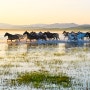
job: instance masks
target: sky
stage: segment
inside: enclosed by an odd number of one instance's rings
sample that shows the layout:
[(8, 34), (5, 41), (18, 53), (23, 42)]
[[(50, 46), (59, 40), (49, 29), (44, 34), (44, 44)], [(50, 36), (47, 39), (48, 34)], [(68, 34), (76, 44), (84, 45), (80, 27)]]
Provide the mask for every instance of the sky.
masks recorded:
[(44, 24), (61, 23), (69, 23), (86, 24), (90, 24), (90, 0), (0, 0), (0, 23), (5, 23), (17, 25), (22, 25), (39, 24)]

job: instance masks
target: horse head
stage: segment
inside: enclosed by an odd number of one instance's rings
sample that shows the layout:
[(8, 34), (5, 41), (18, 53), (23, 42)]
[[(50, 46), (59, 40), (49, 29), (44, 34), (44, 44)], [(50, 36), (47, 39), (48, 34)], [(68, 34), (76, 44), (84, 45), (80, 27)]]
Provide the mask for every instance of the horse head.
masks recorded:
[(23, 34), (23, 35), (27, 34), (28, 36), (29, 32), (25, 31)]
[(33, 36), (37, 35), (37, 33), (32, 31), (33, 32), (28, 33)]
[(90, 32), (87, 32), (86, 34), (86, 38), (87, 36), (90, 40)]
[(65, 34), (67, 32), (65, 31), (64, 30), (62, 34)]
[(10, 34), (6, 32), (4, 36), (4, 37), (9, 35)]

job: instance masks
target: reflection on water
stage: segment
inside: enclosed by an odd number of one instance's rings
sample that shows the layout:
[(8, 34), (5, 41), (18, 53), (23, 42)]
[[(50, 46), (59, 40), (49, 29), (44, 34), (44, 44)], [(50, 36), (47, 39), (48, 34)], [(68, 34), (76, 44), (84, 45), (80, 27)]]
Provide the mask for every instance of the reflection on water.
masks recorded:
[[(32, 51), (36, 53), (40, 53), (40, 50), (42, 52), (48, 51), (49, 52), (49, 51), (56, 51), (57, 52), (59, 49), (58, 49), (59, 48), (59, 44), (48, 44), (48, 45), (30, 44), (30, 43), (24, 43), (24, 44), (18, 42), (7, 42), (7, 46), (6, 46), (6, 53), (8, 55), (10, 54), (12, 55), (12, 54), (14, 55), (17, 54), (17, 53), (20, 54), (20, 53), (27, 53), (28, 54), (29, 53), (30, 54)], [(48, 50), (50, 50), (48, 51)]]
[(78, 42), (68, 42), (66, 43), (65, 44), (65, 49), (77, 47), (90, 47), (90, 43)]
[(69, 48), (76, 47), (83, 47), (84, 46), (84, 42), (69, 42), (65, 43), (65, 48)]
[(42, 53), (43, 52), (46, 50), (49, 50), (50, 52), (50, 50), (54, 52), (54, 51), (57, 52), (63, 52), (65, 50), (66, 51), (69, 49), (67, 48), (81, 47), (90, 47), (90, 43), (78, 42), (69, 42), (65, 43), (53, 44), (41, 45), (37, 44), (25, 43), (24, 44), (17, 42), (8, 42), (6, 47), (6, 51), (8, 51), (5, 53), (10, 53), (11, 51), (14, 52), (10, 54), (13, 54), (18, 53), (18, 54), (23, 52), (24, 53), (31, 53), (29, 52), (34, 51), (38, 53), (39, 53), (40, 49)]

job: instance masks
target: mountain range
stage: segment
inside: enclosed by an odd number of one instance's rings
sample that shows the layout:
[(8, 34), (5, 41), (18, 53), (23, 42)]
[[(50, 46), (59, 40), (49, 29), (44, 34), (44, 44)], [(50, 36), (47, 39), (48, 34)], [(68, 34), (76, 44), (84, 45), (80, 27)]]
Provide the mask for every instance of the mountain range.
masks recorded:
[(0, 23), (0, 29), (33, 29), (31, 28), (36, 29), (42, 29), (43, 28), (48, 29), (46, 28), (53, 29), (90, 29), (90, 24), (86, 24), (80, 25), (73, 23), (60, 23), (46, 24), (39, 24), (25, 25), (13, 25), (4, 23)]

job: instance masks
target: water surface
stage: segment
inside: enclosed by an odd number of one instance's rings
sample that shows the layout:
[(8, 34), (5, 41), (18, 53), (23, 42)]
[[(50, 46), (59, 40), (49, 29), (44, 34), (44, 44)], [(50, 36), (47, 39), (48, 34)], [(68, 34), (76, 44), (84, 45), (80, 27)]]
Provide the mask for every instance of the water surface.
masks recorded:
[[(13, 43), (9, 42), (7, 44), (7, 37), (4, 37), (4, 34), (6, 31), (0, 31), (1, 32), (0, 37), (0, 74), (0, 89), (3, 90), (33, 90), (36, 88), (24, 85), (18, 86), (11, 86), (6, 82), (10, 79), (14, 79), (17, 78), (18, 73), (22, 73), (27, 72), (45, 70), (43, 71), (48, 71), (52, 74), (64, 73), (70, 77), (72, 77), (72, 87), (66, 88), (62, 87), (61, 86), (61, 90), (86, 90), (88, 87), (88, 90), (90, 89), (90, 43), (86, 43), (79, 45), (78, 45), (74, 43), (63, 43), (48, 45), (41, 45), (26, 43), (14, 42)], [(47, 87), (47, 90), (60, 90), (60, 88), (59, 88), (55, 86), (51, 85), (50, 87)], [(13, 34), (16, 33), (18, 32), (16, 31), (7, 31)], [(62, 40), (64, 38), (60, 31), (59, 33)], [(18, 33), (23, 34), (24, 30), (23, 31), (19, 30)]]

